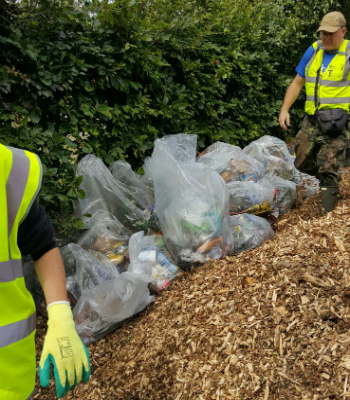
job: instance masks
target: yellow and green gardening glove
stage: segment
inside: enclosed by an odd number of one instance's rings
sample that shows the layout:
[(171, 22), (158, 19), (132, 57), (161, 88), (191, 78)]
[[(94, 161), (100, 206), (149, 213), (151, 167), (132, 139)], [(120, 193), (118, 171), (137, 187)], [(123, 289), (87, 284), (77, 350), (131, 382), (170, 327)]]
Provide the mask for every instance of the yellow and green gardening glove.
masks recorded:
[(58, 398), (63, 397), (68, 391), (73, 389), (80, 381), (87, 382), (90, 376), (90, 364), (88, 351), (78, 335), (76, 331), (71, 310), (68, 302), (56, 302), (48, 305), (48, 328), (39, 365), (39, 373), (41, 386), (45, 387), (49, 386), (51, 361), (54, 367), (54, 375), (56, 382), (56, 392)]

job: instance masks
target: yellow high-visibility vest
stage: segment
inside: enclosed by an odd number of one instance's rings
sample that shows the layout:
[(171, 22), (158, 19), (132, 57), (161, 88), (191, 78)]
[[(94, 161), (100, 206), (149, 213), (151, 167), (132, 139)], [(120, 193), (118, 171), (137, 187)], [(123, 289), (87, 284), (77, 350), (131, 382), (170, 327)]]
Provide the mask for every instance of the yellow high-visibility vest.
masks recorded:
[[(349, 77), (350, 69), (349, 61), (350, 51), (350, 41), (344, 40), (341, 46), (330, 63), (324, 73), (321, 68), (324, 52), (321, 41), (313, 43), (314, 52), (305, 69), (305, 83), (306, 93), (305, 112), (310, 115), (314, 115), (316, 111), (315, 98), (315, 88), (317, 96), (317, 108), (320, 110), (340, 108), (348, 112), (349, 111), (350, 95)], [(319, 71), (319, 81), (316, 88), (316, 84), (318, 71)]]
[(36, 314), (34, 302), (25, 285), (23, 274), (21, 254), (17, 244), (18, 227), (25, 218), (41, 186), (42, 169), (39, 157), (29, 152), (0, 145), (0, 296), (0, 400), (25, 400), (30, 398), (34, 392), (36, 372), (35, 343), (35, 334)]

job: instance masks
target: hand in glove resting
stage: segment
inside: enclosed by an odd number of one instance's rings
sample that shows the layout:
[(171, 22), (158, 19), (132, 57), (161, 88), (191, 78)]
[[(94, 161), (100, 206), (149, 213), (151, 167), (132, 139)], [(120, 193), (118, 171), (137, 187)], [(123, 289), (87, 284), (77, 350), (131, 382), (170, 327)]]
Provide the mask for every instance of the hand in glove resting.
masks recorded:
[(53, 304), (48, 306), (48, 328), (39, 365), (39, 370), (40, 382), (43, 387), (47, 387), (50, 379), (50, 367), (52, 361), (54, 368), (54, 375), (56, 382), (56, 392), (58, 398), (63, 397), (68, 391), (73, 389), (80, 381), (87, 382), (90, 376), (90, 366), (88, 350), (83, 343), (77, 333), (75, 327), (71, 310), (69, 304), (60, 304)]

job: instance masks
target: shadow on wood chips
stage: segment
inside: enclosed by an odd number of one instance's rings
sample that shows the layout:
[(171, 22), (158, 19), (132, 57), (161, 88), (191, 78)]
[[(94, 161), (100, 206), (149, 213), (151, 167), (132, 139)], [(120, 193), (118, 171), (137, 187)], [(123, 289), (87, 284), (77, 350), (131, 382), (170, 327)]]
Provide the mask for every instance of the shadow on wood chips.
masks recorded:
[[(325, 216), (321, 216), (316, 198), (298, 199), (297, 207), (277, 221), (275, 238), (252, 250), (218, 261), (209, 263), (182, 275), (164, 292), (157, 295), (155, 303), (135, 319), (90, 347), (92, 377), (88, 384), (80, 385), (64, 398), (87, 400), (115, 399), (132, 400), (192, 400), (257, 399), (261, 400), (322, 399), (350, 399), (350, 265), (349, 261), (350, 243), (350, 174), (344, 172), (341, 187), (343, 197), (335, 210)], [(37, 388), (35, 399), (49, 400), (56, 399), (53, 379), (48, 389)], [(45, 321), (39, 316), (37, 327), (37, 348), (39, 357), (45, 330)]]

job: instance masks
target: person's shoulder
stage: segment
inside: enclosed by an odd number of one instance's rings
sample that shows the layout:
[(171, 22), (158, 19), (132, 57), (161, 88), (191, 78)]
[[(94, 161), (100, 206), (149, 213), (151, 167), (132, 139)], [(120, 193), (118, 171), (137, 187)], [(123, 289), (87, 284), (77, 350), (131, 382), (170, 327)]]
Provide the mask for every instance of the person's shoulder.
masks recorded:
[(311, 46), (308, 48), (312, 48), (314, 50), (322, 48), (322, 44), (321, 40), (316, 40), (318, 41), (313, 42)]
[(317, 41), (308, 47), (303, 56), (304, 61), (308, 62), (307, 61), (312, 57), (316, 50), (317, 51), (321, 48), (321, 44), (320, 41)]

